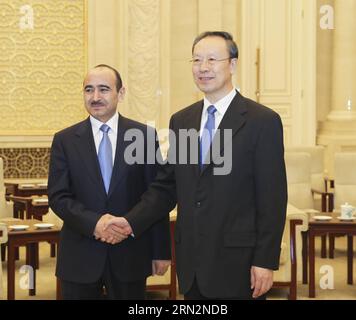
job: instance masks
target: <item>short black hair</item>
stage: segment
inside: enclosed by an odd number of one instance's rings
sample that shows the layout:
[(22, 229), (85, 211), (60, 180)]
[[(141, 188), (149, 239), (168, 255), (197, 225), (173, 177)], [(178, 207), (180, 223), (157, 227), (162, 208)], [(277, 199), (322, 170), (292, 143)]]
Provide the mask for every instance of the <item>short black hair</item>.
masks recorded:
[(229, 53), (231, 59), (234, 58), (238, 59), (238, 54), (239, 56), (237, 45), (233, 39), (232, 35), (230, 33), (223, 31), (207, 31), (198, 35), (195, 39), (193, 43), (192, 50), (192, 54), (193, 54), (196, 44), (203, 39), (209, 37), (218, 37), (222, 38), (226, 41)]
[(114, 68), (108, 65), (104, 64), (100, 64), (98, 65), (97, 65), (93, 68), (107, 68), (113, 71), (115, 75), (116, 79), (116, 87), (118, 93), (121, 88), (122, 88), (122, 80), (119, 72)]

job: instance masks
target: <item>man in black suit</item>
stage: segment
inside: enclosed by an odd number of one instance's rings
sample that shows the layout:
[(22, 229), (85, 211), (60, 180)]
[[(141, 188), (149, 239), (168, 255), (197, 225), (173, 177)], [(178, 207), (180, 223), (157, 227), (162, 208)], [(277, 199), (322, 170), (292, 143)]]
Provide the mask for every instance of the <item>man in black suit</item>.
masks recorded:
[[(56, 274), (61, 280), (62, 294), (64, 299), (99, 299), (103, 297), (103, 286), (109, 299), (144, 299), (146, 278), (153, 273), (161, 275), (165, 273), (170, 263), (169, 217), (165, 216), (137, 239), (130, 237), (125, 242), (116, 243), (124, 238), (113, 230), (103, 231), (104, 222), (130, 210), (138, 201), (156, 175), (156, 163), (148, 164), (146, 159), (147, 149), (152, 147), (154, 152), (159, 149), (158, 144), (147, 145), (147, 137), (150, 133), (155, 135), (154, 129), (126, 118), (117, 112), (117, 104), (124, 99), (125, 92), (120, 75), (114, 68), (106, 65), (99, 65), (88, 72), (83, 84), (83, 92), (86, 109), (90, 115), (87, 119), (55, 134), (52, 144), (48, 185), (49, 205), (64, 222), (61, 232)], [(129, 165), (124, 157), (126, 147), (128, 143), (124, 138), (126, 132), (132, 129), (142, 132), (144, 149), (136, 151), (146, 160), (143, 164)]]
[[(165, 216), (177, 204), (177, 217), (175, 235), (177, 270), (180, 291), (184, 294), (186, 299), (263, 299), (273, 283), (273, 271), (279, 268), (280, 245), (285, 221), (287, 195), (282, 124), (279, 115), (270, 109), (244, 97), (233, 88), (232, 79), (238, 57), (238, 49), (230, 34), (223, 32), (206, 32), (196, 37), (192, 50), (192, 70), (195, 83), (205, 95), (204, 99), (174, 114), (170, 121), (171, 137), (174, 136), (177, 143), (170, 145), (169, 162), (160, 168), (155, 181), (143, 196), (141, 201), (122, 218), (116, 218), (106, 223), (105, 230), (119, 226), (123, 235), (133, 232), (137, 240), (143, 231), (155, 221)], [(199, 143), (189, 140), (188, 149), (183, 149), (182, 132), (194, 129), (198, 132)], [(190, 159), (199, 158), (199, 165), (193, 162), (179, 163), (180, 156), (186, 154)], [(196, 152), (192, 157), (191, 149)], [(221, 158), (225, 159), (222, 167)]]

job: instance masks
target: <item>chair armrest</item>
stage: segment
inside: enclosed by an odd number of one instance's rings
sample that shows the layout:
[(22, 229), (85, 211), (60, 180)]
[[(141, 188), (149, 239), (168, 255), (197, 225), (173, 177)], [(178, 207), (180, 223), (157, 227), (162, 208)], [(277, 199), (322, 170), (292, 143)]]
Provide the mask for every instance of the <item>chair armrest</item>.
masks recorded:
[(312, 188), (311, 191), (312, 189), (312, 193), (316, 193), (317, 194), (329, 196), (330, 194), (334, 194), (334, 193), (333, 191), (329, 192), (322, 191), (315, 189)]
[(309, 216), (305, 211), (288, 204), (287, 209), (287, 211), (286, 220), (290, 222), (293, 220), (297, 220), (301, 223), (298, 223), (298, 225), (301, 225), (301, 231), (306, 231), (308, 230), (309, 220)]
[(25, 204), (31, 202), (32, 200), (32, 198), (30, 197), (17, 196), (11, 195), (7, 195), (6, 198), (9, 201), (11, 201)]
[(297, 274), (297, 265), (296, 246), (296, 226), (299, 225), (303, 225), (305, 221), (298, 219), (294, 219), (294, 218), (290, 220), (290, 257), (292, 270), (291, 271), (291, 278), (296, 280)]
[(332, 212), (334, 207), (334, 193), (332, 192), (320, 192), (319, 190), (313, 189), (312, 190), (312, 194), (320, 194), (322, 199), (322, 206), (321, 211), (324, 212), (329, 211), (327, 212)]
[(328, 192), (329, 186), (331, 190), (332, 189), (334, 188), (334, 181), (335, 183), (334, 179), (327, 176), (324, 177), (325, 187), (325, 191)]
[[(0, 243), (6, 243), (8, 239), (8, 235), (7, 226), (5, 224), (1, 223), (0, 224)], [(1, 268), (1, 264), (0, 266)]]
[(30, 206), (31, 206), (32, 198), (30, 197), (24, 197), (20, 196), (8, 195), (6, 197), (8, 201), (12, 201), (14, 203), (13, 212), (13, 217), (16, 218), (21, 217), (19, 218), (24, 219), (24, 212), (29, 212)]
[(311, 209), (304, 209), (303, 211), (307, 213), (309, 215), (307, 216), (318, 214), (320, 214), (320, 211), (319, 210)]

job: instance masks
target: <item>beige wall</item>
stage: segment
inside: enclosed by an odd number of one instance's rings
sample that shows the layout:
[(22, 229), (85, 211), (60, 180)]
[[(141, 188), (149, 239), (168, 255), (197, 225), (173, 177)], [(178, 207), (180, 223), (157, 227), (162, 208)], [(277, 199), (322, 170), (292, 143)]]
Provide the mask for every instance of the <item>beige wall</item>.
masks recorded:
[[(54, 0), (50, 1), (32, 0), (25, 1), (1, 0), (0, 7), (1, 20), (0, 25), (0, 117), (0, 145), (8, 145), (12, 143), (27, 142), (31, 145), (32, 142), (43, 143), (41, 136), (50, 136), (55, 132), (82, 119), (85, 114), (82, 106), (81, 83), (86, 67), (86, 33), (85, 16), (86, 12), (84, 0)], [(29, 5), (29, 10), (19, 11), (24, 4)]]
[[(317, 28), (317, 91), (316, 95), (317, 115), (317, 121), (325, 121), (327, 116), (331, 110), (331, 90), (332, 76), (333, 38), (334, 30)], [(329, 5), (333, 6), (335, 0), (317, 0), (317, 7), (319, 8), (323, 5)], [(318, 13), (319, 16), (319, 10)]]
[[(148, 0), (144, 1), (132, 0), (106, 0), (104, 6), (99, 6), (96, 0), (88, 0), (88, 7), (89, 27), (88, 31), (89, 53), (89, 67), (106, 61), (117, 67), (121, 73), (127, 89), (127, 94), (124, 104), (119, 106), (120, 111), (124, 114), (141, 122), (154, 121), (157, 127), (163, 128), (168, 126), (170, 115), (196, 101), (201, 96), (192, 80), (190, 63), (192, 42), (198, 33), (207, 30), (223, 29), (232, 33), (239, 44), (241, 36), (241, 1), (229, 0)], [(108, 50), (102, 50), (106, 43), (109, 43)], [(238, 86), (238, 76), (235, 84)]]
[[(123, 105), (119, 106), (121, 113), (140, 121), (155, 121), (157, 127), (166, 127), (171, 114), (183, 108), (201, 97), (192, 80), (190, 62), (192, 41), (199, 32), (214, 29), (225, 29), (233, 34), (240, 49), (240, 56), (235, 84), (250, 98), (255, 99), (256, 71), (255, 64), (256, 46), (262, 43), (262, 68), (263, 76), (261, 84), (265, 94), (262, 100), (281, 114), (285, 125), (287, 140), (296, 143), (309, 143), (314, 141), (315, 130), (311, 122), (316, 122), (312, 116), (316, 109), (316, 120), (323, 121), (330, 110), (332, 43), (333, 31), (319, 29), (319, 9), (322, 4), (332, 4), (334, 0), (286, 0), (280, 1), (258, 0), (95, 0), (30, 0), (25, 2), (34, 8), (34, 30), (21, 30), (18, 25), (21, 15), (19, 11), (21, 1), (3, 0), (0, 5), (0, 11), (3, 17), (0, 23), (1, 48), (0, 53), (0, 78), (2, 82), (0, 100), (0, 145), (26, 142), (25, 146), (48, 145), (54, 132), (82, 119), (86, 114), (82, 104), (81, 89), (82, 79), (86, 69), (100, 63), (108, 63), (118, 68), (127, 87), (127, 96)], [(305, 22), (310, 22), (311, 3), (316, 3), (316, 22), (316, 42), (312, 43), (313, 39)], [(313, 69), (313, 63), (316, 63), (316, 103), (305, 99), (306, 90), (313, 91), (313, 77), (306, 72)], [(284, 83), (280, 82), (284, 77), (288, 80), (285, 89), (276, 101), (267, 89), (273, 84), (283, 89)], [(281, 36), (275, 36), (272, 30), (278, 30), (278, 25), (282, 25)], [(316, 48), (316, 58), (307, 54), (312, 51), (313, 44)], [(299, 132), (307, 136), (299, 139)], [(278, 50), (279, 56), (269, 50)], [(302, 85), (294, 85), (298, 80)], [(291, 91), (295, 96), (288, 96)]]
[[(171, 85), (170, 105), (171, 114), (185, 107), (201, 98), (201, 94), (194, 84), (191, 74), (191, 66), (189, 62), (191, 55), (192, 44), (195, 37), (201, 32), (211, 30), (224, 30), (230, 32), (234, 37), (239, 47), (241, 39), (241, 1), (229, 0), (208, 1), (206, 0), (171, 0), (171, 33), (170, 37), (171, 53), (171, 59), (170, 63), (171, 73), (171, 77), (170, 81)], [(235, 85), (239, 88), (239, 72), (235, 81)]]

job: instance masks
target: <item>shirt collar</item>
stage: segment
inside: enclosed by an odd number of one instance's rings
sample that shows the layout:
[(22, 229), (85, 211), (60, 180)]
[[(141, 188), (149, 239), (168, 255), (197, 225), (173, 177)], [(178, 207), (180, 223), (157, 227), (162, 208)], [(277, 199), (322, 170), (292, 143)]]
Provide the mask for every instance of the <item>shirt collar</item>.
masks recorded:
[[(117, 132), (118, 126), (119, 114), (116, 112), (113, 117), (108, 120), (105, 124), (108, 125), (115, 135)], [(104, 123), (98, 120), (92, 116), (90, 114), (90, 120), (94, 134), (95, 135), (99, 132), (100, 128)]]
[(236, 90), (234, 87), (227, 95), (219, 100), (215, 103), (214, 104), (210, 103), (208, 99), (205, 97), (204, 96), (204, 101), (203, 114), (207, 112), (207, 108), (211, 105), (214, 105), (220, 115), (224, 115), (227, 109), (231, 103), (236, 94)]

